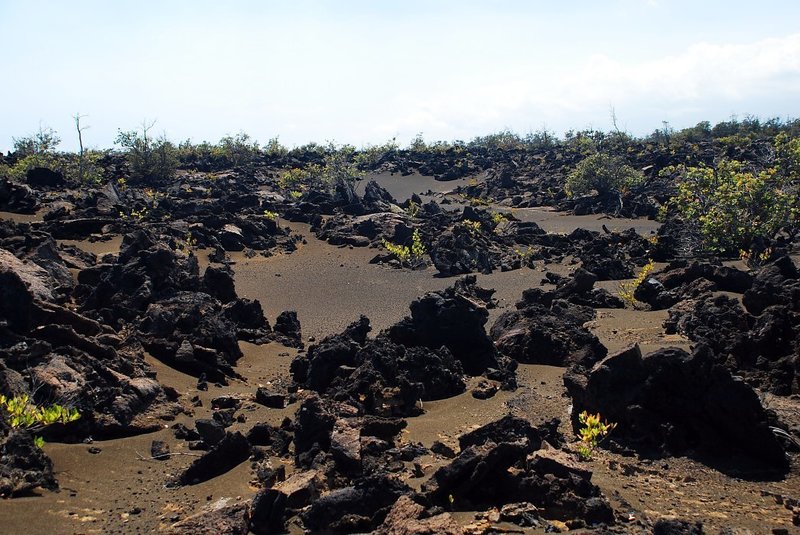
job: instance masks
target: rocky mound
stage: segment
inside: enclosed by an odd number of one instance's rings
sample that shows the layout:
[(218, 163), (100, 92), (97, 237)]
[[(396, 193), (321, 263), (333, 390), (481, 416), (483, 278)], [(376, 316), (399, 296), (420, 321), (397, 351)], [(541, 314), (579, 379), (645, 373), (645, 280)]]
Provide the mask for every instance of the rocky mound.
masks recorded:
[(411, 315), (371, 340), (366, 337), (371, 328), (366, 317), (350, 325), (343, 333), (327, 337), (292, 362), (291, 369), (295, 381), (300, 385), (340, 401), (351, 403), (367, 414), (388, 416), (409, 415), (419, 413), (418, 402), (449, 397), (465, 391), (464, 374), (475, 375), (485, 374), (491, 379), (502, 381), (507, 388), (515, 386), (513, 366), (500, 359), (484, 329), (488, 314), (481, 297), (491, 300), (491, 293), (475, 286), (475, 277), (460, 280), (455, 286), (439, 292), (432, 292), (411, 303)]
[(637, 449), (679, 455), (693, 454), (708, 461), (719, 462), (739, 454), (764, 467), (783, 473), (788, 470), (789, 464), (782, 446), (770, 429), (771, 422), (755, 391), (742, 381), (734, 377), (722, 366), (715, 364), (712, 352), (706, 347), (700, 347), (691, 354), (676, 348), (662, 349), (643, 357), (637, 345), (601, 360), (589, 370), (576, 366), (570, 369), (564, 377), (564, 382), (573, 401), (574, 428), (578, 429), (577, 415), (584, 410), (593, 413), (598, 412), (609, 421), (617, 424), (614, 437)]
[[(790, 259), (784, 256), (758, 270), (754, 277), (747, 273), (735, 269), (694, 263), (669, 269), (642, 284), (637, 292), (657, 306), (673, 303), (665, 328), (668, 333), (680, 333), (711, 348), (717, 361), (730, 369), (732, 373), (744, 376), (753, 385), (779, 395), (789, 395), (800, 391), (800, 275)], [(729, 295), (714, 293), (718, 290), (741, 294), (741, 301)]]
[(517, 310), (504, 312), (491, 327), (490, 334), (499, 352), (519, 362), (564, 366), (579, 362), (590, 364), (606, 356), (606, 349), (595, 336), (582, 325), (594, 318), (595, 312), (590, 306), (621, 306), (619, 300), (604, 290), (592, 288), (597, 277), (581, 268), (570, 278), (559, 281), (555, 291), (536, 289), (525, 290), (521, 301), (516, 304)]
[(50, 276), (47, 271), (33, 263), (24, 263), (8, 252), (0, 250), (0, 303), (0, 354), (2, 370), (0, 389), (8, 395), (31, 394), (35, 401), (58, 402), (76, 407), (83, 417), (61, 433), (90, 432), (98, 435), (117, 434), (133, 434), (158, 428), (158, 417), (173, 417), (181, 408), (175, 402), (174, 392), (167, 391), (152, 378), (153, 374), (141, 356), (128, 348), (112, 328), (54, 302), (49, 287)]

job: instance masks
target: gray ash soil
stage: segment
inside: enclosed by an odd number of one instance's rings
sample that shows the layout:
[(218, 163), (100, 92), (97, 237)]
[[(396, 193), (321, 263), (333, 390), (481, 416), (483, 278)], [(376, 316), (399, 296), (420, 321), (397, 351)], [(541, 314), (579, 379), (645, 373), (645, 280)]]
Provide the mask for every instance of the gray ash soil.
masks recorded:
[[(255, 492), (249, 460), (207, 483), (168, 489), (165, 482), (190, 464), (198, 453), (187, 449), (184, 441), (175, 439), (171, 430), (165, 429), (154, 433), (87, 444), (47, 444), (43, 450), (52, 458), (61, 488), (58, 492), (40, 491), (33, 496), (0, 502), (0, 524), (4, 533), (149, 533), (167, 529), (171, 524), (218, 500), (233, 503), (251, 498)], [(452, 284), (454, 279), (433, 277), (435, 270), (398, 270), (368, 262), (378, 251), (368, 248), (335, 247), (316, 239), (305, 224), (290, 225), (307, 240), (294, 254), (247, 258), (241, 253), (230, 254), (238, 296), (260, 300), (270, 323), (282, 310), (297, 310), (305, 341), (338, 332), (363, 313), (372, 320), (373, 334), (406, 316), (410, 302), (428, 291), (442, 289)], [(800, 476), (795, 455), (792, 470), (783, 481), (752, 481), (719, 472), (687, 457), (667, 457), (652, 461), (600, 449), (586, 466), (594, 472), (593, 479), (617, 511), (630, 515), (630, 523), (620, 528), (633, 533), (646, 531), (643, 526), (665, 516), (702, 521), (708, 534), (731, 525), (764, 534), (780, 527), (792, 533), (791, 514), (775, 496), (800, 496)], [(409, 419), (401, 439), (429, 447), (437, 440), (456, 448), (458, 436), (510, 413), (539, 424), (558, 417), (562, 422), (561, 431), (570, 437), (569, 418), (571, 403), (561, 380), (566, 368), (521, 364), (517, 372), (519, 388), (510, 392), (502, 391), (486, 401), (470, 396), (473, 378), (462, 395), (424, 403), (425, 414)], [(251, 396), (257, 387), (290, 381), (289, 364), (298, 351), (273, 343), (259, 346), (242, 342), (243, 355), (235, 369), (242, 376), (223, 388), (211, 385), (207, 391), (198, 390), (196, 379), (147, 356), (161, 383), (175, 389), (186, 407), (196, 395), (201, 404), (166, 424), (183, 423), (190, 427), (194, 419), (211, 417), (211, 399), (223, 394)], [(602, 308), (588, 326), (611, 353), (638, 342), (645, 353), (667, 346), (690, 347), (689, 341), (680, 335), (665, 335), (662, 325), (668, 312)], [(524, 289), (539, 287), (546, 270), (566, 275), (575, 267), (569, 263), (545, 265), (537, 261), (536, 267), (477, 276), (479, 286), (495, 289), (499, 307), (492, 311), (488, 326), (505, 310), (512, 309)], [(544, 229), (566, 232), (585, 225), (594, 228), (612, 224), (598, 216), (566, 216), (537, 209), (523, 216), (541, 224)], [(247, 421), (234, 423), (230, 430), (246, 431), (255, 421), (277, 425), (296, 410), (296, 405), (274, 410), (246, 400), (240, 412)], [(766, 397), (764, 402), (796, 424), (800, 402), (794, 397)], [(414, 489), (447, 460), (431, 455), (418, 459), (425, 477), (403, 476)], [(74, 241), (68, 242), (98, 255), (117, 251), (120, 239), (103, 242)], [(164, 440), (174, 455), (163, 461), (148, 459), (152, 440)], [(472, 520), (473, 512), (460, 512), (455, 518), (466, 523)], [(285, 464), (288, 474), (294, 469), (289, 461), (275, 458), (273, 464)], [(644, 235), (655, 229), (649, 222), (636, 229)], [(614, 293), (616, 283), (601, 283)], [(301, 532), (296, 524), (289, 523), (290, 532)], [(383, 177), (386, 187), (395, 179)], [(205, 265), (205, 251), (197, 251)], [(614, 229), (627, 223), (615, 221)], [(401, 199), (403, 190), (392, 192)], [(529, 528), (523, 533), (540, 533)]]

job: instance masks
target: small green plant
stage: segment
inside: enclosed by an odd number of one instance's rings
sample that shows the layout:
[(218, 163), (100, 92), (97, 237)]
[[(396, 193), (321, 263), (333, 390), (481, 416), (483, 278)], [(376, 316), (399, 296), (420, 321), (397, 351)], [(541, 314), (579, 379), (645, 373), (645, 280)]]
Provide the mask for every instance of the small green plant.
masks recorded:
[(739, 255), (741, 259), (751, 266), (758, 266), (763, 265), (769, 261), (774, 252), (772, 248), (769, 247), (761, 252), (750, 250), (740, 250)]
[(417, 263), (426, 252), (419, 230), (415, 229), (412, 234), (412, 242), (411, 246), (399, 245), (394, 244), (384, 239), (382, 243), (384, 247), (402, 263)]
[(503, 214), (499, 213), (500, 212), (497, 212), (493, 213), (491, 218), (494, 224), (497, 225), (509, 221), (509, 218)]
[(289, 196), (292, 200), (296, 201), (300, 199), (303, 195), (302, 191), (297, 190), (293, 190), (289, 192)]
[(498, 212), (493, 213), (491, 218), (494, 225), (493, 233), (500, 234), (503, 227), (506, 223), (510, 222), (511, 219), (507, 216)]
[(424, 245), (422, 242), (421, 235), (418, 229), (415, 229), (412, 234), (412, 238), (411, 255), (414, 260), (420, 259), (426, 252)]
[(473, 197), (465, 194), (461, 194), (461, 197), (472, 206), (491, 206), (491, 199), (482, 199), (477, 197)]
[(155, 208), (163, 196), (163, 194), (157, 191), (152, 188), (144, 188), (143, 193), (145, 197), (145, 200), (149, 206)]
[(634, 294), (639, 285), (645, 281), (654, 268), (655, 264), (651, 259), (649, 262), (640, 268), (632, 280), (619, 283), (618, 296), (627, 304), (634, 308), (636, 307), (639, 302), (634, 296)]
[(515, 254), (519, 257), (520, 261), (523, 265), (527, 265), (533, 258), (535, 251), (533, 247), (529, 247), (524, 250), (518, 247), (515, 250)]
[[(33, 432), (37, 432), (52, 424), (60, 423), (65, 424), (76, 420), (80, 418), (79, 410), (55, 404), (46, 407), (35, 405), (27, 394), (17, 396), (9, 397), (0, 394), (0, 406), (3, 410), (10, 427), (16, 429), (26, 429)], [(40, 436), (35, 436), (34, 443), (39, 447), (43, 446), (45, 440)]]
[(420, 209), (420, 208), (419, 204), (413, 201), (409, 201), (409, 204), (406, 210), (407, 215), (411, 218), (416, 218), (419, 213)]
[(579, 437), (581, 442), (578, 448), (578, 453), (582, 460), (590, 460), (593, 452), (602, 440), (616, 427), (616, 423), (603, 422), (599, 413), (595, 414), (590, 414), (584, 410), (578, 417), (579, 423), (583, 425), (579, 430)]
[(187, 256), (189, 256), (193, 247), (197, 246), (197, 239), (193, 237), (191, 232), (187, 232), (184, 238), (178, 245), (178, 249), (182, 252)]
[(467, 229), (471, 233), (469, 234), (475, 235), (480, 234), (481, 226), (481, 222), (477, 221), (465, 219), (460, 224)]
[(148, 211), (149, 211), (147, 207), (144, 207), (140, 209), (135, 209), (131, 210), (130, 216), (135, 219), (139, 221), (143, 220), (147, 215)]
[(409, 260), (411, 255), (410, 250), (408, 246), (394, 244), (384, 239), (382, 243), (389, 253), (395, 256), (399, 260), (403, 263), (405, 263)]
[(277, 214), (276, 212), (266, 209), (263, 211), (263, 215), (268, 219), (277, 220), (278, 216), (278, 212)]

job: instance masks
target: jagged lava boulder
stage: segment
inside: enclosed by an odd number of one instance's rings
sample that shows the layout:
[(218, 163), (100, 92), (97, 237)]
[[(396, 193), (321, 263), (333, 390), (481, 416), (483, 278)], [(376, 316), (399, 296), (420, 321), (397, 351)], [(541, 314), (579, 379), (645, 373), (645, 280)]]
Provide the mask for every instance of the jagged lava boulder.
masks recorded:
[(387, 330), (386, 335), (394, 342), (408, 347), (423, 346), (434, 349), (445, 346), (462, 365), (466, 373), (472, 375), (480, 375), (490, 368), (500, 367), (494, 345), (484, 329), (489, 315), (485, 305), (454, 286), (444, 290), (428, 293), (410, 304), (411, 316), (405, 318)]
[(565, 374), (564, 382), (573, 401), (573, 426), (578, 429), (577, 415), (582, 411), (598, 412), (605, 418), (617, 424), (613, 437), (638, 448), (681, 454), (695, 453), (706, 459), (719, 460), (738, 452), (770, 469), (785, 472), (790, 467), (783, 448), (770, 429), (768, 417), (755, 391), (740, 379), (733, 377), (727, 369), (715, 363), (711, 351), (702, 345), (691, 354), (677, 348), (665, 348), (643, 357), (637, 345), (605, 358), (589, 370), (576, 365)]
[(598, 300), (604, 300), (603, 293), (592, 293), (594, 278), (589, 272), (581, 272), (554, 291), (546, 291), (537, 288), (526, 290), (521, 301), (516, 304), (517, 310), (504, 312), (491, 327), (490, 334), (499, 352), (519, 362), (563, 366), (578, 362), (594, 362), (604, 357), (607, 351), (598, 338), (582, 325), (594, 318), (595, 313), (592, 308), (565, 299), (573, 299), (579, 302), (597, 304)]

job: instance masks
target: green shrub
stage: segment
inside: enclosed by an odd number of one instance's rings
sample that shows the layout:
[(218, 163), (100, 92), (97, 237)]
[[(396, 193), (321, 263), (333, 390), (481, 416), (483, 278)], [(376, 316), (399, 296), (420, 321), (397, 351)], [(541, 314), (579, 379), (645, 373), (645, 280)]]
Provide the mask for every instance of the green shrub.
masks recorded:
[[(800, 219), (800, 206), (798, 184), (791, 176), (781, 172), (775, 167), (755, 171), (742, 162), (731, 160), (722, 160), (714, 167), (701, 166), (680, 168), (677, 191), (667, 204), (667, 209), (675, 210), (685, 219), (696, 224), (703, 238), (706, 248), (716, 253), (732, 255), (745, 251), (750, 252), (761, 240), (774, 238), (784, 229), (794, 236)], [(669, 173), (675, 170), (665, 169)]]
[(583, 159), (567, 177), (565, 185), (566, 191), (571, 197), (587, 195), (594, 191), (600, 196), (612, 193), (621, 193), (627, 189), (643, 182), (644, 178), (641, 172), (634, 169), (626, 163), (624, 159), (618, 156), (597, 152)]
[[(27, 393), (19, 396), (9, 397), (0, 394), (0, 406), (10, 427), (16, 429), (25, 429), (37, 432), (52, 424), (59, 423), (65, 424), (80, 419), (80, 414), (77, 409), (65, 407), (56, 403), (47, 407), (34, 405)], [(40, 447), (45, 443), (41, 437), (37, 436), (35, 440), (36, 445)]]
[(259, 153), (259, 146), (257, 142), (251, 139), (249, 135), (243, 132), (239, 132), (236, 136), (226, 136), (221, 139), (212, 152), (217, 156), (225, 157), (230, 163), (234, 167), (251, 163)]
[(11, 166), (0, 170), (0, 176), (6, 176), (18, 182), (25, 182), (29, 170), (38, 167), (46, 168), (59, 172), (68, 179), (90, 183), (100, 183), (103, 179), (104, 172), (100, 163), (105, 154), (98, 151), (85, 151), (82, 164), (79, 155), (67, 153), (46, 153), (30, 154), (18, 160)]
[(31, 136), (20, 138), (13, 138), (14, 152), (19, 156), (24, 157), (43, 154), (54, 153), (61, 140), (55, 131), (50, 128), (44, 128), (40, 126), (39, 130)]
[(310, 190), (332, 192), (336, 184), (341, 181), (352, 185), (364, 176), (363, 172), (359, 170), (354, 160), (355, 149), (348, 145), (338, 147), (329, 143), (321, 164), (312, 163), (302, 168), (294, 168), (283, 171), (278, 177), (278, 186), (292, 196), (294, 191)]
[(649, 260), (637, 273), (635, 277), (630, 281), (624, 282), (620, 282), (618, 288), (618, 296), (627, 304), (634, 308), (640, 303), (634, 296), (636, 290), (648, 277), (656, 265), (653, 260)]
[(393, 244), (387, 240), (383, 240), (383, 246), (403, 264), (418, 264), (426, 252), (419, 229), (415, 229), (412, 234), (412, 242), (411, 246)]
[(364, 170), (375, 169), (384, 157), (396, 151), (399, 147), (394, 137), (382, 145), (368, 145), (359, 150), (354, 156), (354, 164), (360, 169)]
[(173, 175), (178, 164), (177, 156), (178, 152), (175, 146), (163, 135), (154, 139), (149, 133), (155, 123), (143, 124), (140, 132), (135, 130), (127, 131), (119, 131), (115, 143), (124, 149), (132, 180), (141, 182), (160, 181), (170, 179)]
[(285, 157), (289, 152), (287, 148), (280, 143), (279, 137), (275, 137), (270, 139), (263, 148), (265, 155), (272, 157)]
[(468, 230), (470, 234), (475, 235), (479, 235), (481, 230), (481, 222), (472, 220), (466, 219), (461, 221), (461, 225)]

